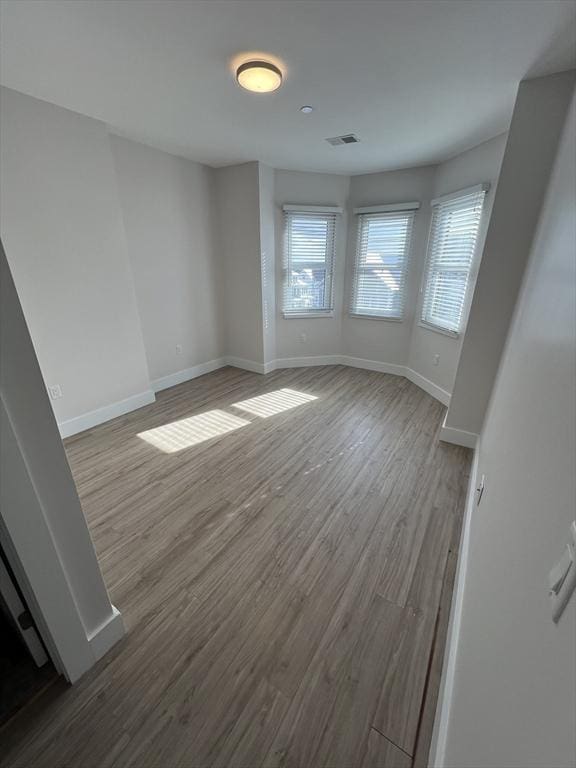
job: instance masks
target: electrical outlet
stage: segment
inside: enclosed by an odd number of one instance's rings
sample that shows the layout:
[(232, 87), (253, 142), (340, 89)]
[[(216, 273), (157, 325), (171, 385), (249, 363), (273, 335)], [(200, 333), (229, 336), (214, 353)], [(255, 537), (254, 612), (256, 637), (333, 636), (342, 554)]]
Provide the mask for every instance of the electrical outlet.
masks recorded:
[(439, 354), (435, 354), (433, 357), (433, 364), (434, 366), (438, 366), (440, 358), (440, 356)]
[(49, 394), (52, 400), (53, 399), (57, 399), (62, 397), (62, 390), (60, 385), (56, 384), (57, 385), (52, 385), (48, 387)]
[(176, 354), (178, 355), (182, 355), (183, 351), (182, 345), (178, 344), (177, 344), (175, 348)]
[(307, 334), (304, 332), (302, 332), (299, 337), (300, 344), (301, 343), (306, 343), (307, 341)]

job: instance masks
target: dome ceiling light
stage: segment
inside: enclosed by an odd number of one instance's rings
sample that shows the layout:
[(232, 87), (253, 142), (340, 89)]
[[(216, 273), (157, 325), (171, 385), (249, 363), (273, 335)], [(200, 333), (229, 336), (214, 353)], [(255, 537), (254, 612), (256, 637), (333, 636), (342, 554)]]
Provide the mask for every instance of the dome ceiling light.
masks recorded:
[(236, 78), (239, 85), (247, 90), (258, 93), (265, 93), (274, 91), (278, 89), (282, 83), (282, 72), (277, 66), (269, 62), (261, 60), (248, 61), (239, 66), (236, 71)]

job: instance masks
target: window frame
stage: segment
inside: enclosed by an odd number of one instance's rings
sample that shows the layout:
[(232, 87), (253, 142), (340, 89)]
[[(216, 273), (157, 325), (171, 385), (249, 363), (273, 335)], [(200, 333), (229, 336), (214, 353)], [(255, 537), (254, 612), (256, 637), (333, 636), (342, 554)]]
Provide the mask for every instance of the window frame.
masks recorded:
[[(418, 326), (430, 331), (455, 339), (459, 338), (466, 327), (473, 293), (479, 268), (481, 250), (479, 246), (484, 219), (486, 199), (490, 188), (490, 183), (481, 183), (431, 200), (432, 213), (429, 228), (425, 262), (420, 285), (420, 300), (418, 310)], [(427, 299), (426, 295), (431, 268), (432, 252), (432, 241), (435, 219), (435, 213), (434, 208), (440, 204), (483, 193), (474, 246), (469, 265), (462, 304), (462, 309), (458, 329), (454, 330), (427, 320), (424, 316)]]
[[(338, 234), (339, 216), (344, 209), (337, 206), (305, 205), (284, 204), (282, 208), (283, 231), (282, 244), (282, 260), (281, 285), (282, 297), (281, 314), (284, 319), (297, 319), (334, 318), (334, 301), (335, 293), (334, 289), (336, 266), (336, 254)], [(287, 286), (287, 280), (292, 261), (289, 251), (289, 243), (290, 221), (292, 217), (299, 215), (322, 218), (326, 218), (329, 238), (331, 233), (331, 243), (327, 239), (324, 267), (319, 267), (318, 262), (310, 261), (308, 268), (313, 270), (324, 269), (325, 273), (324, 307), (307, 309), (303, 308), (291, 310), (286, 308)], [(306, 269), (306, 262), (301, 261), (298, 265)]]
[[(415, 215), (420, 207), (420, 202), (410, 202), (393, 204), (369, 206), (353, 209), (357, 217), (356, 226), (356, 244), (353, 258), (348, 313), (351, 318), (392, 322), (399, 323), (404, 323), (408, 289), (408, 273), (412, 250), (415, 220)], [(379, 214), (384, 216), (405, 214), (409, 221), (407, 237), (404, 250), (404, 259), (402, 273), (402, 285), (403, 291), (401, 299), (401, 309), (399, 315), (391, 315), (362, 312), (357, 310), (358, 290), (358, 276), (360, 269), (365, 270), (370, 267), (360, 267), (360, 252), (363, 235), (363, 229), (370, 216), (377, 218)]]

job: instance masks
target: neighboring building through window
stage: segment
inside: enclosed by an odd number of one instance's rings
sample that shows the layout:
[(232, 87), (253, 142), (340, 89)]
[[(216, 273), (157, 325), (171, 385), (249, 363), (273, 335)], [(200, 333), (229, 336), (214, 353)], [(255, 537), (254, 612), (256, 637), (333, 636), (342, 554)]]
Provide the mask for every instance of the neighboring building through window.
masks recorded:
[(350, 310), (351, 315), (396, 320), (401, 320), (403, 316), (406, 290), (406, 273), (409, 256), (414, 213), (419, 203), (409, 203), (356, 209), (358, 216), (358, 233), (356, 255), (354, 265)]
[(286, 317), (303, 315), (312, 316), (320, 316), (332, 313), (334, 307), (333, 300), (333, 288), (335, 253), (335, 241), (336, 223), (339, 209), (319, 206), (304, 206), (298, 209), (294, 206), (284, 206), (284, 218), (285, 228), (283, 276), (283, 313)]

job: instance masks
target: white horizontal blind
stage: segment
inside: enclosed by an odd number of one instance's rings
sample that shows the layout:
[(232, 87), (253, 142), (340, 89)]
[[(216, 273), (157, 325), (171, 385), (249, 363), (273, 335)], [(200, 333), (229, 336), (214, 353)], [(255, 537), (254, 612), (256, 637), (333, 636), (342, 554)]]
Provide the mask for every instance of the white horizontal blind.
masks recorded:
[(358, 236), (350, 311), (354, 315), (401, 319), (403, 315), (405, 296), (406, 270), (409, 252), (414, 215), (414, 211), (397, 211), (395, 212), (360, 214), (358, 224)]
[(473, 261), (485, 194), (485, 190), (478, 189), (466, 194), (436, 203), (433, 208), (421, 320), (425, 323), (455, 334), (461, 330), (466, 297)]
[(285, 220), (284, 269), (283, 282), (283, 311), (284, 315), (297, 314), (310, 314), (328, 312), (333, 309), (333, 281), (336, 214), (292, 211), (286, 211), (284, 214)]

